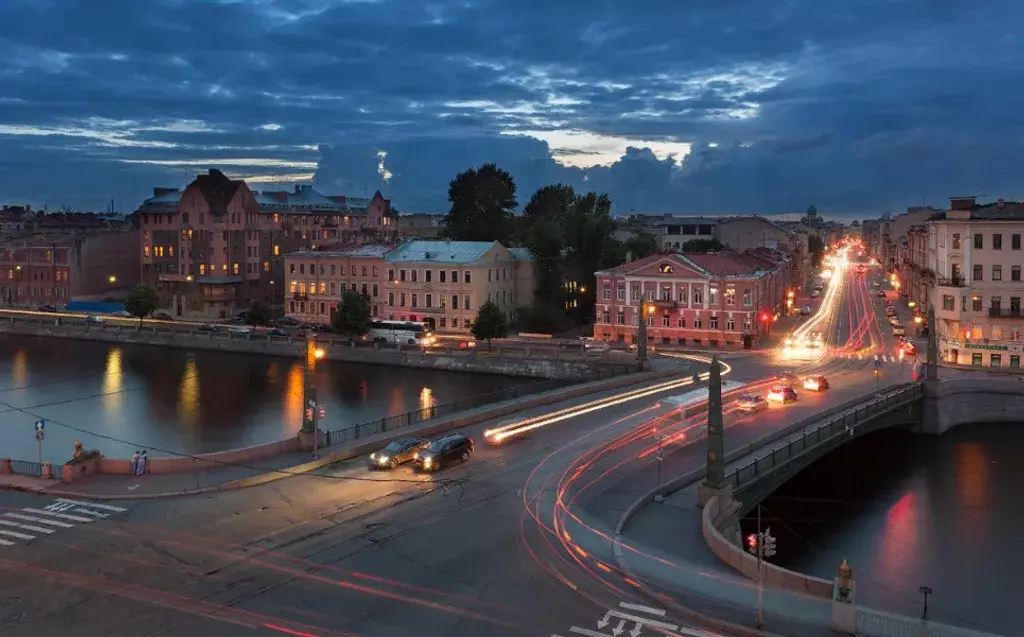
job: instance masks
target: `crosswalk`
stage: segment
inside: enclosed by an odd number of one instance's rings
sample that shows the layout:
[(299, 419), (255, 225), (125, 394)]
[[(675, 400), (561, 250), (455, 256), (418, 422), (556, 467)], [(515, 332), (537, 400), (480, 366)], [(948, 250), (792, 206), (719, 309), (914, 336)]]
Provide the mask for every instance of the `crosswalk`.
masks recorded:
[(898, 356), (882, 354), (860, 354), (853, 352), (836, 352), (836, 359), (853, 360), (868, 360), (872, 361), (877, 360), (881, 364), (899, 364), (903, 363), (912, 364), (914, 357), (906, 357), (902, 362)]
[(51, 503), (40, 508), (26, 507), (16, 511), (5, 511), (0, 514), (0, 547), (14, 546), (20, 543), (27, 543), (41, 537), (48, 537), (63, 530), (126, 512), (126, 508), (111, 505), (64, 498), (57, 498)]

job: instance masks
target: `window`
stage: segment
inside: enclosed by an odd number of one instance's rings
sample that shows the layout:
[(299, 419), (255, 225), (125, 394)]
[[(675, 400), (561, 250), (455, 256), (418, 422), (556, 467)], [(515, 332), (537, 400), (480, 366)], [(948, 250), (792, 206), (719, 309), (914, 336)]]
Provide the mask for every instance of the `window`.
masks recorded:
[(305, 274), (305, 265), (304, 263), (299, 265), (299, 273), (301, 274)]
[(625, 286), (618, 286), (616, 293), (616, 299), (619, 301), (625, 301)]
[(471, 271), (464, 271), (464, 277), (463, 279), (466, 284), (471, 283)]
[(1011, 237), (1011, 250), (1021, 250), (1021, 234), (1012, 234)]
[(425, 297), (425, 307), (428, 308), (432, 308), (433, 306), (433, 299), (432, 294), (426, 294)]
[(399, 271), (399, 281), (403, 282), (406, 281), (406, 270), (403, 269)]
[(972, 365), (979, 366), (983, 365), (982, 354), (980, 353), (972, 353)]
[(735, 330), (735, 324), (734, 319), (731, 317), (727, 319), (726, 326), (726, 330), (732, 332), (736, 331)]
[(451, 271), (451, 283), (458, 283), (458, 271)]
[(432, 281), (432, 270), (425, 270), (424, 274), (425, 276), (425, 282), (429, 283), (430, 282)]
[(446, 275), (447, 271), (443, 270), (439, 270), (439, 283), (445, 283), (446, 281)]
[(617, 314), (616, 323), (622, 325), (626, 324), (625, 323), (625, 316), (624, 312), (621, 308)]
[(703, 290), (699, 289), (695, 289), (693, 293), (693, 304), (699, 306), (703, 305)]
[(672, 291), (670, 287), (663, 287), (661, 291), (660, 298), (663, 301), (672, 301)]
[(990, 354), (990, 367), (1001, 367), (1001, 355), (997, 354)]
[(611, 294), (610, 286), (605, 285), (602, 289), (602, 300), (610, 300)]
[(640, 298), (640, 287), (634, 284), (631, 288), (630, 296), (630, 300), (634, 301), (638, 301)]
[(406, 305), (406, 295), (403, 291), (403, 293), (400, 293), (399, 300), (400, 303), (400, 307), (405, 307)]
[(983, 238), (983, 234), (975, 234), (973, 237), (974, 249), (983, 249), (983, 245), (984, 243)]
[(942, 309), (947, 311), (951, 311), (955, 309), (955, 300), (954, 296), (950, 295), (943, 295), (942, 300)]
[(387, 301), (387, 305), (393, 308), (395, 299), (394, 294), (393, 290), (388, 292)]
[(677, 326), (680, 328), (686, 328), (686, 319), (684, 316), (680, 316), (677, 321)]
[(1021, 266), (1011, 266), (1011, 281), (1021, 281)]
[(709, 329), (714, 330), (719, 329), (719, 321), (717, 315), (712, 315), (709, 320)]
[(459, 309), (459, 296), (457, 295), (452, 295), (451, 300), (451, 306), (453, 310), (455, 310)]
[(418, 278), (418, 271), (416, 270), (412, 270), (411, 273), (411, 281), (413, 282), (417, 282)]
[(280, 250), (279, 245), (274, 245), (273, 248), (273, 255), (275, 256), (279, 256), (280, 254)]
[(610, 312), (606, 311), (604, 311), (601, 316), (601, 322), (605, 324), (610, 324)]
[(439, 308), (443, 310), (444, 309), (446, 308), (446, 296), (442, 294), (438, 296)]
[(646, 323), (648, 327), (653, 327), (654, 323), (654, 317), (650, 316), (649, 315), (646, 319)]
[(492, 276), (493, 272), (490, 268), (488, 271), (488, 282), (492, 282)]
[(979, 281), (983, 280), (983, 265), (973, 265), (973, 281)]
[(701, 317), (698, 316), (694, 318), (694, 329), (698, 330), (702, 329), (702, 321)]
[(379, 296), (378, 283), (377, 285), (376, 283), (372, 285), (372, 296), (375, 298)]
[(333, 263), (330, 267), (330, 274), (331, 276), (335, 276), (336, 274), (336, 265), (334, 264)]
[(709, 294), (708, 301), (709, 305), (713, 307), (718, 304), (718, 288), (712, 287), (709, 290)]
[(992, 234), (992, 250), (1002, 250), (1002, 234)]
[(239, 263), (235, 262), (232, 265), (232, 271), (234, 275), (238, 275), (239, 273)]
[(341, 276), (345, 276), (346, 274), (346, 267), (345, 265), (341, 265), (340, 268), (340, 274)]
[(956, 250), (960, 250), (961, 237), (959, 233), (954, 233), (952, 237), (952, 248)]
[(746, 308), (752, 306), (752, 294), (750, 288), (744, 289), (743, 296), (743, 304)]
[(388, 278), (389, 282), (391, 282), (395, 281), (395, 272), (393, 269), (389, 269), (388, 272)]
[(263, 268), (264, 272), (270, 272), (270, 263), (266, 261), (264, 262), (263, 263)]
[(330, 294), (332, 295), (336, 295), (337, 289), (336, 284), (337, 283), (332, 281), (330, 284)]
[(990, 308), (997, 311), (1001, 310), (1001, 297), (995, 296), (990, 298)]
[(472, 310), (470, 296), (469, 294), (465, 295), (463, 300), (464, 304), (463, 303), (463, 308), (467, 310)]
[(361, 269), (361, 273), (363, 277), (366, 277), (367, 275), (367, 266), (362, 266)]
[(670, 317), (667, 315), (663, 315), (662, 320), (662, 326), (665, 327), (670, 327)]
[(1001, 265), (992, 265), (992, 281), (1002, 281), (1002, 270)]
[(976, 312), (982, 311), (982, 298), (978, 296), (972, 297), (972, 310)]

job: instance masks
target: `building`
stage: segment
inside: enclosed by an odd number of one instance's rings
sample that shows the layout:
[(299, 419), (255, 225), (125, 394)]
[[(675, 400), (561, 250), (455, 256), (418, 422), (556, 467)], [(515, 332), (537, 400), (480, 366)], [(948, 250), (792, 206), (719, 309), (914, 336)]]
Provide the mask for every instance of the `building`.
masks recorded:
[(296, 186), (294, 191), (253, 192), (243, 180), (233, 180), (213, 168), (183, 189), (154, 188), (154, 195), (138, 209), (141, 238), (142, 280), (157, 289), (161, 307), (174, 316), (194, 318), (221, 318), (244, 311), (256, 300), (281, 308), (286, 300), (284, 256), (299, 249), (338, 249), (355, 247), (368, 243), (397, 241), (397, 226), (388, 201), (377, 192), (372, 199), (322, 195), (309, 186)]
[(720, 220), (715, 229), (715, 237), (724, 245), (737, 252), (743, 252), (760, 248), (766, 248), (785, 256), (788, 270), (787, 283), (791, 282), (797, 286), (806, 285), (811, 275), (810, 234), (805, 231), (788, 230), (768, 219), (757, 215), (725, 218)]
[(0, 297), (7, 306), (32, 307), (45, 304), (61, 307), (74, 300), (101, 300), (109, 297), (122, 296), (125, 290), (137, 284), (140, 279), (139, 232), (127, 229), (72, 233), (35, 233), (7, 239), (0, 246)]
[(416, 213), (412, 214), (403, 214), (398, 217), (399, 231), (401, 236), (407, 238), (430, 239), (438, 239), (444, 227), (443, 221), (445, 215), (437, 214)]
[(906, 236), (906, 249), (901, 261), (901, 270), (908, 299), (921, 308), (927, 308), (931, 295), (931, 290), (935, 279), (934, 273), (929, 267), (929, 241), (928, 237), (929, 229), (927, 224), (912, 225)]
[[(622, 343), (634, 343), (640, 315), (646, 315), (650, 343), (676, 346), (757, 347), (763, 334), (760, 317), (771, 312), (783, 302), (785, 290), (778, 282), (779, 269), (765, 257), (746, 253), (719, 252), (715, 253), (666, 253), (654, 255), (595, 273), (598, 291), (594, 335), (595, 340)], [(645, 313), (641, 306), (642, 302), (648, 304)]]
[(978, 366), (1020, 368), (1024, 341), (1020, 338), (1024, 322), (1021, 305), (1024, 289), (1021, 272), (1024, 262), (1021, 239), (1024, 234), (1024, 203), (1000, 201), (979, 205), (974, 197), (952, 198), (950, 210), (928, 221), (928, 268), (936, 275), (930, 299), (936, 310), (936, 326), (941, 359), (950, 363)]
[(468, 333), (481, 303), (493, 300), (511, 323), (517, 319), (517, 309), (533, 301), (534, 272), (532, 257), (523, 249), (509, 249), (496, 242), (471, 242), (412, 240), (395, 247), (376, 245), (341, 251), (297, 251), (286, 256), (288, 295), (286, 314), (300, 320), (316, 323), (327, 323), (346, 290), (358, 291), (369, 298), (372, 316), (384, 319), (426, 322), (440, 333)]

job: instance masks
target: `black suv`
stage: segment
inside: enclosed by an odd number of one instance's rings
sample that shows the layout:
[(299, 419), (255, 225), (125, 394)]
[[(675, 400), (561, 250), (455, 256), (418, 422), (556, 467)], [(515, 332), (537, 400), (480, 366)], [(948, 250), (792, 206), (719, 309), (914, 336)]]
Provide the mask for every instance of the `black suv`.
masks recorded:
[(417, 453), (415, 459), (417, 467), (425, 471), (435, 471), (457, 461), (466, 462), (475, 449), (475, 443), (467, 436), (460, 433), (452, 433), (444, 436), (430, 443), (429, 447)]
[(430, 445), (429, 441), (419, 438), (405, 438), (390, 442), (384, 449), (371, 454), (370, 459), (371, 467), (377, 469), (388, 468), (393, 469), (406, 462), (413, 460), (416, 454), (424, 450)]

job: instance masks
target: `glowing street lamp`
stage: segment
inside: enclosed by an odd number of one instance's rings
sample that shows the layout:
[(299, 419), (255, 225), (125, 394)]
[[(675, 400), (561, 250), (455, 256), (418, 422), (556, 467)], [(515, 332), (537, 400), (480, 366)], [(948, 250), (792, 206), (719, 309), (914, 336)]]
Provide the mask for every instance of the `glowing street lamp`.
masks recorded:
[(108, 282), (111, 284), (115, 284), (117, 281), (117, 277), (114, 275), (110, 275), (108, 278)]

